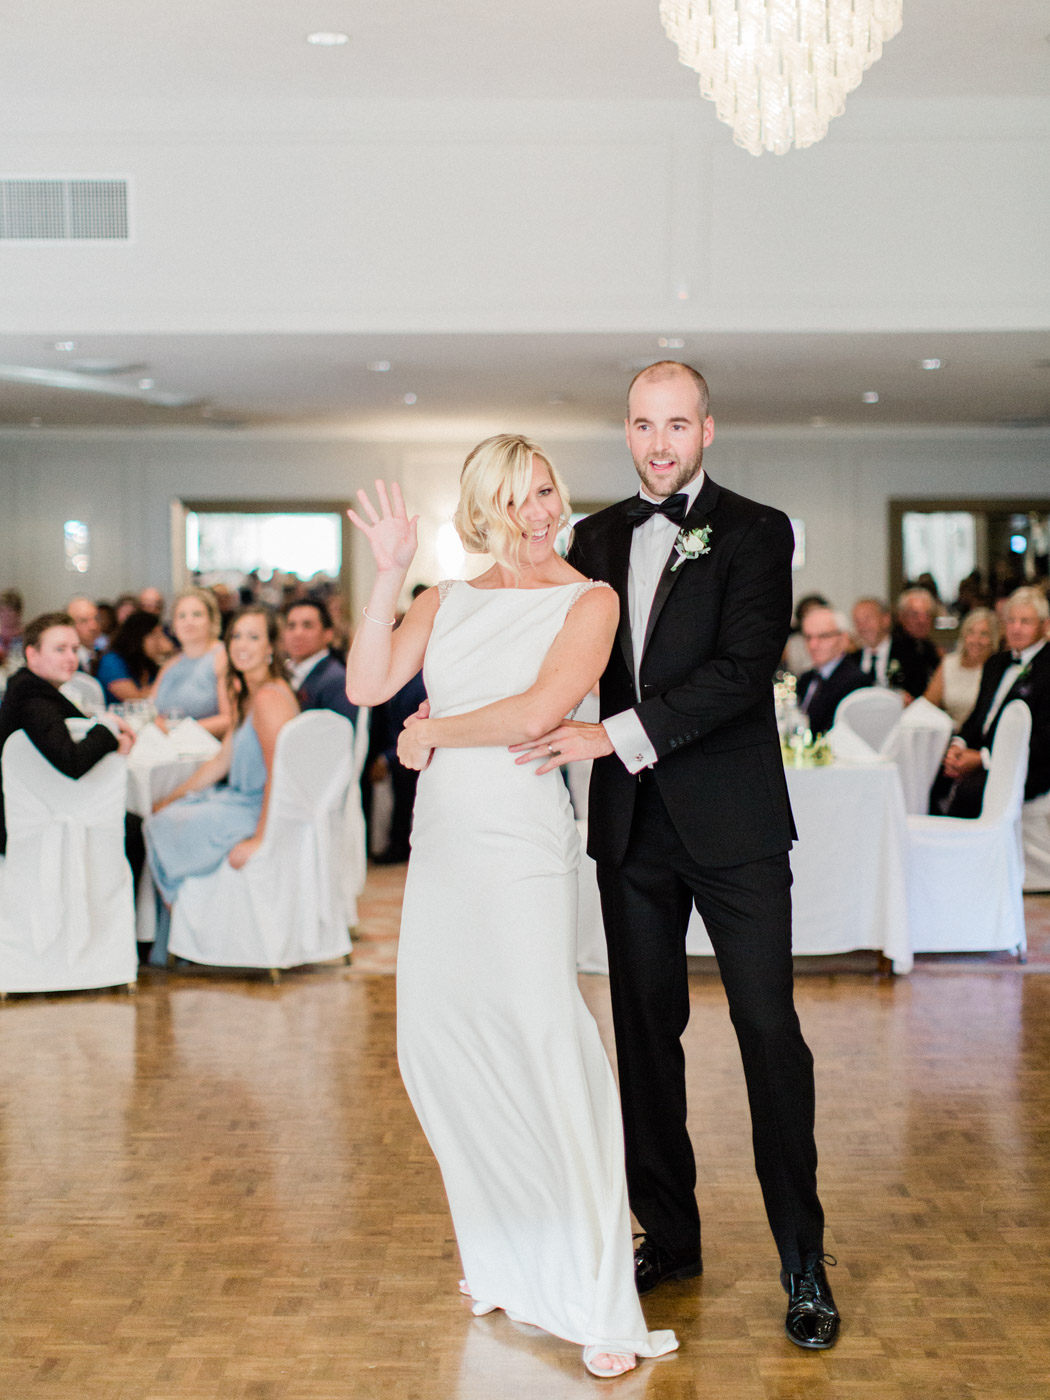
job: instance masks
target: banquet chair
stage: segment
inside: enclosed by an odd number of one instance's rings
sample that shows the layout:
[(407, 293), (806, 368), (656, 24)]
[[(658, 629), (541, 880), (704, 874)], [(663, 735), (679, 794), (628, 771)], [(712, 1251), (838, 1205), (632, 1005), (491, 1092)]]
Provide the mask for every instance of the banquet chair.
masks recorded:
[(361, 795), (361, 778), (367, 758), (369, 742), (370, 708), (359, 707), (354, 725), (351, 780), (347, 788), (343, 819), (340, 863), (342, 874), (342, 893), (348, 928), (354, 928), (358, 921), (357, 901), (364, 888), (367, 872), (367, 834)]
[(61, 693), (74, 704), (89, 714), (104, 711), (106, 707), (105, 694), (101, 683), (95, 678), (83, 672), (77, 672), (59, 687)]
[(903, 700), (897, 691), (876, 687), (866, 687), (852, 692), (844, 697), (835, 711), (834, 722), (835, 729), (846, 728), (862, 740), (877, 754), (882, 751), (883, 745), (902, 716)]
[(3, 744), (2, 769), (8, 839), (0, 893), (0, 994), (80, 990), (120, 985), (134, 988), (138, 967), (131, 872), (124, 854), (126, 759), (110, 753), (78, 780), (64, 776), (42, 756), (23, 731), (17, 731)]
[(1015, 949), (1022, 958), (1026, 947), (1022, 892), (1023, 876), (1020, 822), (1032, 719), (1027, 705), (1016, 700), (1005, 707), (996, 729), (980, 818), (972, 819), (911, 815), (907, 817), (908, 839), (907, 881), (909, 920), (913, 952), (967, 952)]
[(269, 969), (276, 982), (280, 969), (349, 956), (350, 945), (340, 869), (344, 812), (353, 770), (353, 729), (349, 719), (321, 708), (298, 715), (279, 730), (275, 749), (265, 832), (257, 853), (238, 871), (224, 860), (216, 871), (184, 881), (173, 905), (168, 952), (172, 955), (205, 965)]
[(1050, 892), (1050, 792), (1024, 803), (1022, 809), (1022, 836), (1025, 870), (1023, 887), (1025, 892)]
[(897, 724), (891, 729), (880, 750), (881, 754), (897, 764), (905, 799), (906, 810), (909, 814), (924, 815), (928, 812), (930, 789), (940, 769), (952, 732), (952, 722), (947, 713), (920, 696), (906, 707)]

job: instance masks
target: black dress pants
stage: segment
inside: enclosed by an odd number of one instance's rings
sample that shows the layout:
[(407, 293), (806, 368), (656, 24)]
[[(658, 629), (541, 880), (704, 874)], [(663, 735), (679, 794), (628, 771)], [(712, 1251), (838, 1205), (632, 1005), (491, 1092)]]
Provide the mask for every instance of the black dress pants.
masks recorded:
[(680, 1257), (695, 1258), (701, 1248), (695, 1160), (686, 1125), (685, 1059), (681, 1039), (690, 1015), (685, 938), (692, 903), (703, 917), (714, 948), (742, 1057), (751, 1114), (755, 1163), (769, 1221), (783, 1268), (797, 1272), (822, 1254), (824, 1218), (816, 1190), (815, 1103), (812, 1056), (804, 1040), (794, 1006), (791, 944), (790, 867), (787, 853), (733, 867), (702, 867), (689, 855), (672, 824), (651, 772), (641, 776), (627, 855), (619, 867), (599, 865), (598, 875), (609, 953), (611, 992), (625, 1133), (627, 1179), (631, 1207), (645, 1232), (661, 1247)]

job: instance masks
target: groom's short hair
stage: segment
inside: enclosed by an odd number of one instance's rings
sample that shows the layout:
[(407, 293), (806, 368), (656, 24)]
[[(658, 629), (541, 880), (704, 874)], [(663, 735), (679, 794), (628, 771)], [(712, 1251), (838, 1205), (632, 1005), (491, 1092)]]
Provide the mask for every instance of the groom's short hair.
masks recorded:
[(628, 389), (628, 401), (635, 384), (642, 380), (660, 380), (672, 378), (682, 373), (692, 380), (697, 390), (700, 419), (705, 420), (709, 414), (709, 390), (705, 379), (697, 370), (687, 364), (670, 360), (663, 360), (647, 366), (638, 372), (633, 378)]

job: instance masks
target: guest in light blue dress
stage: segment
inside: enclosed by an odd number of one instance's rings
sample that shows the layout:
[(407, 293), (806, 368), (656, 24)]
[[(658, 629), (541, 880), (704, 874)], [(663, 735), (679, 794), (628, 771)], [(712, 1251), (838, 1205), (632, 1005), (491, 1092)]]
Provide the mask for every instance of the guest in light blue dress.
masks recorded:
[[(147, 853), (155, 884), (166, 905), (172, 905), (185, 878), (210, 874), (226, 860), (238, 870), (252, 857), (262, 843), (273, 754), (280, 728), (300, 711), (284, 673), (284, 663), (277, 649), (277, 620), (270, 609), (253, 604), (239, 611), (231, 622), (226, 645), (229, 687), (237, 727), (225, 737), (220, 753), (203, 763), (188, 779), (158, 804), (144, 825)], [(166, 959), (166, 920), (155, 941), (151, 962), (161, 966)]]
[(226, 691), (226, 652), (220, 641), (221, 616), (215, 596), (207, 589), (189, 588), (180, 593), (174, 604), (172, 626), (181, 652), (164, 666), (153, 688), (152, 698), (161, 717), (171, 717), (178, 711), (180, 717), (191, 716), (217, 737), (222, 738), (228, 732), (231, 720), (230, 704)]

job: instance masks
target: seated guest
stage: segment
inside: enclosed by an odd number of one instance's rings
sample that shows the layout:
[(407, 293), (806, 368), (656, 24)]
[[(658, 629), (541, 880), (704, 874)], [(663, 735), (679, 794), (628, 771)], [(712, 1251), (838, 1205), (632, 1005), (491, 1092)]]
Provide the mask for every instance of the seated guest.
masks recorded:
[(181, 652), (164, 663), (152, 687), (152, 698), (159, 712), (158, 725), (166, 730), (165, 717), (176, 711), (195, 719), (213, 735), (221, 739), (230, 727), (232, 712), (226, 683), (227, 665), (226, 649), (218, 639), (221, 623), (218, 603), (208, 590), (192, 587), (182, 591), (176, 599), (172, 617), (172, 627)]
[(850, 640), (847, 621), (843, 615), (829, 608), (817, 606), (806, 611), (802, 629), (813, 667), (799, 677), (796, 692), (798, 707), (806, 714), (810, 730), (815, 734), (826, 733), (832, 726), (837, 705), (846, 695), (871, 683), (848, 650)]
[(119, 627), (109, 647), (100, 659), (96, 674), (104, 689), (107, 703), (121, 703), (148, 698), (161, 662), (165, 659), (168, 643), (156, 614), (140, 610), (130, 614)]
[[(74, 717), (83, 721), (82, 712), (60, 692), (59, 687), (70, 679), (77, 670), (78, 637), (70, 615), (58, 612), (41, 615), (28, 623), (24, 629), (25, 663), (9, 680), (0, 709), (0, 753), (6, 740), (18, 730), (24, 730), (31, 742), (51, 765), (69, 778), (79, 779), (109, 752), (129, 753), (133, 740), (132, 730), (116, 719), (94, 724), (80, 741), (72, 739), (65, 721)], [(7, 849), (1, 772), (0, 768), (0, 855)]]
[(0, 592), (0, 666), (10, 660), (13, 664), (17, 664), (23, 643), (22, 634), (22, 624), (23, 602), (22, 595), (15, 589), (8, 588)]
[(137, 596), (130, 593), (122, 593), (117, 599), (114, 609), (115, 625), (114, 632), (134, 612), (140, 610)]
[(148, 859), (157, 888), (166, 903), (173, 903), (184, 878), (209, 874), (225, 860), (239, 870), (254, 855), (263, 839), (275, 744), (281, 727), (300, 712), (294, 694), (285, 679), (283, 661), (277, 649), (277, 618), (263, 605), (251, 605), (235, 614), (227, 639), (228, 683), (235, 727), (225, 736), (221, 750), (157, 805), (145, 824)]
[(897, 622), (893, 629), (889, 660), (890, 684), (904, 691), (913, 698), (923, 695), (940, 662), (940, 653), (931, 636), (934, 622), (938, 609), (936, 601), (926, 588), (915, 587), (904, 590), (898, 601)]
[(139, 610), (152, 613), (157, 617), (163, 620), (164, 608), (164, 597), (160, 590), (153, 586), (146, 586), (139, 593), (137, 602)]
[(891, 684), (890, 676), (892, 615), (888, 606), (881, 598), (865, 597), (858, 600), (854, 606), (852, 615), (855, 634), (861, 646), (856, 658), (863, 673), (870, 678), (870, 683), (885, 688)]
[(410, 835), (419, 771), (404, 767), (397, 755), (398, 740), (407, 719), (416, 714), (427, 698), (421, 670), (387, 701), (381, 706), (380, 729), (382, 747), (371, 767), (370, 777), (373, 784), (390, 775), (393, 799), (387, 848), (374, 858), (377, 864), (399, 864), (407, 861), (410, 853)]
[(1011, 595), (1004, 610), (1006, 650), (993, 655), (984, 665), (977, 702), (945, 755), (943, 775), (934, 786), (931, 808), (950, 816), (970, 818), (980, 816), (989, 760), (998, 720), (1005, 706), (1014, 699), (1025, 700), (1033, 716), (1024, 798), (1027, 802), (1050, 791), (1050, 650), (1045, 635), (1050, 608), (1041, 590), (1023, 586)]
[(114, 635), (117, 625), (115, 611), (113, 605), (104, 600), (96, 600), (96, 606), (99, 629), (99, 636), (96, 642), (96, 650), (101, 653), (108, 647), (110, 639)]
[(333, 635), (332, 619), (325, 601), (310, 598), (294, 602), (285, 609), (282, 644), (289, 661), (291, 685), (303, 710), (323, 708), (332, 710), (355, 722), (358, 707), (349, 701), (346, 692), (346, 664), (332, 651)]
[(94, 676), (98, 660), (98, 653), (96, 647), (100, 632), (97, 608), (93, 601), (83, 595), (71, 598), (67, 606), (67, 614), (71, 617), (78, 636), (78, 670)]
[(810, 594), (800, 599), (796, 605), (792, 625), (782, 657), (782, 666), (797, 677), (810, 668), (811, 662), (802, 633), (802, 626), (805, 616), (809, 609), (818, 606), (826, 608), (830, 606), (827, 599), (819, 594)]
[(993, 611), (983, 607), (973, 607), (967, 613), (961, 625), (956, 649), (944, 657), (932, 678), (925, 694), (926, 699), (949, 714), (956, 733), (976, 704), (984, 665), (997, 649), (999, 638), (999, 625)]

